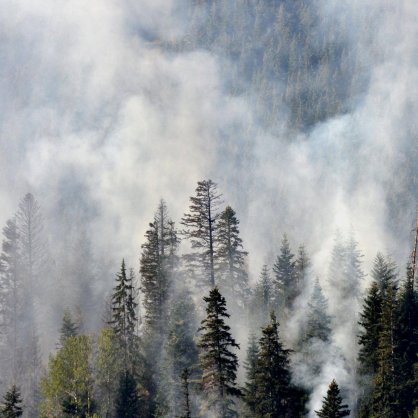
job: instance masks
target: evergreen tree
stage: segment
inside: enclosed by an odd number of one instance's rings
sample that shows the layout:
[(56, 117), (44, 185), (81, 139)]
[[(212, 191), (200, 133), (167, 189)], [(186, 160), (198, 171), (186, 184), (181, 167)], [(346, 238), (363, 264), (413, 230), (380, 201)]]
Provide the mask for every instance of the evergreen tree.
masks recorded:
[(72, 337), (78, 335), (78, 326), (74, 320), (73, 319), (70, 311), (66, 310), (65, 310), (62, 321), (62, 325), (60, 331), (60, 337), (59, 342), (61, 347), (64, 345), (67, 338)]
[(244, 398), (249, 410), (251, 416), (255, 415), (256, 401), (256, 377), (258, 357), (259, 352), (258, 345), (255, 335), (251, 333), (249, 340), (247, 351), (247, 355), (246, 360), (244, 363), (244, 367), (246, 371), (246, 381), (244, 391)]
[(252, 313), (251, 318), (253, 318), (255, 323), (253, 325), (257, 327), (265, 324), (268, 320), (272, 302), (272, 290), (271, 279), (268, 267), (264, 265), (261, 271), (259, 280), (256, 285), (252, 298), (252, 307), (251, 311)]
[(273, 280), (273, 284), (275, 303), (275, 308), (291, 308), (293, 302), (297, 294), (298, 290), (297, 286), (294, 256), (290, 248), (290, 245), (286, 233), (283, 237), (279, 255), (273, 267), (274, 276)]
[(308, 305), (307, 323), (306, 328), (305, 339), (309, 340), (313, 338), (327, 342), (330, 340), (331, 328), (331, 318), (328, 314), (328, 302), (323, 293), (318, 279), (316, 279), (310, 301)]
[(256, 386), (255, 397), (255, 405), (256, 417), (260, 417), (283, 418), (295, 412), (292, 407), (296, 403), (292, 398), (296, 394), (290, 383), (289, 356), (289, 350), (284, 349), (279, 338), (279, 326), (273, 311), (271, 317), (271, 321), (267, 326), (262, 329), (262, 336), (259, 342), (259, 351), (256, 370), (255, 382)]
[(141, 414), (141, 407), (140, 400), (135, 379), (130, 371), (126, 371), (120, 375), (119, 386), (116, 399), (116, 418), (139, 418), (145, 416)]
[(402, 285), (400, 292), (398, 303), (396, 339), (396, 354), (397, 360), (398, 390), (399, 413), (403, 416), (412, 416), (414, 409), (417, 405), (418, 395), (417, 366), (418, 340), (418, 302), (417, 295), (414, 289), (414, 277), (412, 267), (408, 267), (406, 279)]
[(397, 284), (396, 275), (396, 267), (395, 263), (387, 259), (380, 253), (378, 253), (375, 258), (373, 264), (371, 275), (374, 280), (377, 283), (381, 297), (384, 297), (385, 293), (389, 286), (393, 286)]
[(7, 418), (14, 418), (19, 417), (23, 414), (22, 401), (19, 389), (14, 385), (12, 385), (11, 389), (5, 394), (2, 407), (1, 408), (1, 416)]
[(126, 269), (124, 260), (122, 260), (121, 271), (117, 274), (116, 283), (112, 297), (112, 317), (111, 324), (116, 336), (119, 340), (124, 358), (124, 366), (126, 370), (132, 366), (132, 361), (135, 337), (135, 330), (137, 321), (136, 312), (137, 303), (135, 301), (135, 294), (133, 279), (133, 275), (126, 275)]
[(396, 315), (397, 311), (396, 296), (396, 286), (389, 286), (383, 298), (382, 306), (381, 329), (379, 336), (378, 357), (378, 367), (374, 382), (375, 386), (373, 394), (372, 413), (373, 418), (384, 416), (386, 418), (394, 418), (399, 417), (399, 410), (397, 390), (396, 388), (397, 382), (397, 372), (396, 367), (397, 361), (395, 341), (396, 335), (396, 324), (397, 320)]
[(320, 411), (315, 411), (318, 417), (323, 418), (338, 418), (348, 416), (350, 415), (350, 410), (348, 410), (348, 405), (342, 404), (343, 401), (340, 395), (340, 390), (337, 383), (334, 379), (329, 386), (326, 397), (324, 397), (323, 403), (322, 407)]
[(298, 250), (298, 254), (295, 263), (295, 283), (297, 291), (295, 292), (297, 297), (302, 291), (304, 287), (307, 274), (311, 265), (311, 262), (309, 257), (304, 246), (302, 244)]
[(369, 374), (373, 376), (377, 371), (379, 358), (378, 353), (379, 340), (382, 327), (381, 321), (382, 309), (382, 298), (378, 283), (374, 281), (369, 288), (368, 293), (364, 301), (363, 309), (360, 315), (360, 324), (362, 328), (359, 338), (359, 343), (360, 347), (359, 354), (359, 359), (361, 366), (361, 372), (364, 374)]
[[(142, 246), (142, 250), (140, 263), (141, 285), (143, 296), (143, 302), (145, 309), (145, 324), (147, 333), (153, 338), (160, 337), (164, 334), (164, 326), (167, 322), (167, 313), (171, 284), (174, 276), (177, 263), (177, 248), (179, 240), (173, 223), (169, 217), (165, 202), (161, 200), (157, 211), (154, 216), (154, 221), (150, 223), (145, 235), (146, 241)], [(162, 340), (157, 338), (159, 346)]]
[(220, 290), (221, 288), (228, 300), (242, 310), (246, 304), (249, 296), (248, 277), (246, 266), (246, 257), (248, 253), (242, 249), (242, 240), (239, 235), (239, 222), (233, 209), (228, 205), (220, 215), (217, 228), (216, 263), (216, 269), (218, 273)]
[(190, 197), (191, 203), (189, 209), (189, 213), (184, 214), (181, 222), (184, 227), (183, 233), (184, 237), (190, 240), (191, 246), (194, 252), (186, 255), (185, 259), (189, 262), (191, 267), (201, 272), (203, 285), (209, 285), (212, 289), (215, 285), (215, 252), (216, 244), (215, 233), (216, 223), (219, 217), (218, 209), (220, 202), (221, 195), (217, 192), (217, 185), (211, 180), (204, 180), (198, 182), (195, 196)]
[(209, 408), (213, 408), (217, 415), (222, 418), (236, 415), (233, 410), (233, 402), (230, 396), (241, 396), (241, 392), (236, 386), (236, 381), (238, 365), (238, 360), (237, 356), (231, 349), (239, 347), (230, 333), (230, 327), (225, 324), (225, 318), (230, 318), (227, 312), (225, 298), (220, 294), (219, 289), (215, 288), (210, 291), (209, 296), (202, 299), (207, 303), (206, 312), (206, 317), (202, 322), (199, 331), (202, 332), (198, 345), (201, 351), (200, 358), (200, 365), (203, 373), (202, 380), (202, 384), (205, 395), (207, 399)]

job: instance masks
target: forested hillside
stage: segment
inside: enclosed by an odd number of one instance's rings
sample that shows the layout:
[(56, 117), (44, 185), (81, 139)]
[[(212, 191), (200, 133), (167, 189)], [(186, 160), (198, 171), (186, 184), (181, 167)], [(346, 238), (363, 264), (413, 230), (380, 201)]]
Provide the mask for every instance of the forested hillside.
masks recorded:
[(406, 418), (418, 416), (417, 188), (418, 184), (417, 96), (418, 76), (418, 8), (413, 0), (145, 0), (72, 0), (36, 0), (25, 2), (4, 1), (0, 11), (0, 341), (0, 417), (154, 418), (283, 418), (312, 417)]

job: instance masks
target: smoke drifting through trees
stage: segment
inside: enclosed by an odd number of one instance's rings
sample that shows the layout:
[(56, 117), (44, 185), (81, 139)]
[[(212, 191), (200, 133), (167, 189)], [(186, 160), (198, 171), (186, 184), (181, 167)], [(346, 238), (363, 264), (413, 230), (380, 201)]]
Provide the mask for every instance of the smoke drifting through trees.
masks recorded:
[[(180, 220), (196, 180), (211, 177), (219, 182), (225, 199), (238, 214), (252, 282), (256, 281), (264, 263), (271, 268), (285, 230), (293, 243), (305, 242), (312, 258), (312, 271), (318, 274), (331, 309), (336, 300), (325, 282), (335, 227), (347, 230), (353, 222), (364, 255), (363, 272), (368, 272), (377, 249), (392, 254), (402, 267), (408, 251), (408, 236), (415, 204), (417, 150), (415, 116), (417, 11), (414, 2), (366, 1), (312, 2), (260, 2), (212, 2), (214, 7), (190, 6), (187, 2), (161, 1), (122, 2), (116, 7), (112, 1), (64, 4), (39, 0), (24, 4), (6, 1), (0, 13), (2, 53), (0, 115), (0, 218), (2, 225), (14, 216), (18, 202), (28, 189), (36, 195), (44, 215), (44, 232), (49, 241), (50, 262), (34, 307), (39, 318), (32, 353), (36, 359), (38, 337), (44, 355), (54, 348), (64, 308), (82, 305), (86, 329), (97, 330), (103, 297), (113, 285), (113, 274), (124, 256), (132, 267), (138, 258), (138, 248), (161, 195), (167, 199), (173, 219)], [(335, 379), (346, 388), (347, 373), (337, 349), (328, 364), (343, 373)], [(318, 390), (320, 400), (333, 376), (322, 376)], [(306, 306), (312, 279), (294, 306)], [(80, 243), (93, 252), (81, 262)], [(289, 339), (296, 339), (295, 329), (282, 330)], [(276, 49), (278, 39), (290, 41)], [(339, 327), (337, 314), (333, 326)]]

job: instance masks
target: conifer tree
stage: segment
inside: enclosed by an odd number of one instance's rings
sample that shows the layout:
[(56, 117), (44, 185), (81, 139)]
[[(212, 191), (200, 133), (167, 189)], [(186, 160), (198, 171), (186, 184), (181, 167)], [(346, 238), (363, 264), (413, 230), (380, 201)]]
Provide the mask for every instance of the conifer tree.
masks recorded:
[(246, 361), (244, 363), (244, 367), (246, 371), (246, 381), (244, 389), (244, 398), (249, 410), (252, 417), (255, 413), (256, 403), (256, 379), (258, 356), (259, 352), (258, 343), (254, 334), (251, 334), (249, 338)]
[(302, 244), (298, 250), (298, 254), (295, 263), (295, 283), (297, 291), (296, 292), (296, 297), (300, 294), (303, 289), (305, 282), (307, 274), (311, 265), (311, 262), (309, 257), (304, 246)]
[(62, 325), (60, 331), (60, 338), (59, 342), (61, 347), (64, 345), (67, 338), (72, 337), (78, 335), (78, 326), (73, 319), (70, 311), (65, 309), (62, 321)]
[(217, 221), (219, 217), (218, 207), (219, 207), (221, 195), (217, 192), (217, 185), (211, 180), (204, 180), (198, 182), (195, 196), (190, 197), (191, 203), (189, 209), (189, 213), (184, 214), (181, 222), (184, 227), (183, 233), (184, 237), (190, 240), (191, 245), (193, 252), (185, 256), (186, 261), (189, 262), (190, 266), (201, 273), (202, 280), (202, 284), (212, 288), (215, 287), (215, 253), (216, 243), (215, 230)]
[(315, 411), (318, 417), (323, 418), (339, 418), (351, 415), (350, 414), (350, 410), (348, 409), (348, 405), (342, 404), (343, 401), (340, 395), (340, 390), (337, 383), (334, 379), (330, 384), (327, 392), (327, 396), (324, 398), (321, 410), (319, 411)]
[(248, 276), (245, 263), (247, 252), (243, 250), (242, 241), (239, 235), (239, 222), (233, 209), (228, 205), (220, 215), (217, 228), (216, 257), (216, 269), (219, 279), (219, 286), (227, 299), (234, 303), (239, 308), (243, 309), (246, 304), (249, 295)]
[(412, 266), (408, 266), (406, 279), (402, 285), (399, 294), (396, 333), (396, 352), (397, 360), (398, 390), (399, 413), (405, 416), (412, 416), (414, 409), (417, 405), (418, 397), (417, 365), (418, 341), (418, 302), (417, 295), (414, 289), (414, 278)]
[(369, 289), (363, 305), (363, 309), (360, 315), (360, 324), (362, 328), (359, 338), (359, 345), (361, 346), (359, 352), (359, 359), (361, 366), (361, 372), (364, 374), (369, 374), (373, 376), (377, 371), (379, 358), (378, 355), (378, 350), (380, 335), (382, 327), (381, 321), (382, 309), (382, 298), (378, 283), (375, 280), (371, 285)]
[(393, 286), (397, 284), (396, 275), (396, 266), (393, 262), (386, 258), (380, 253), (378, 253), (375, 258), (373, 264), (371, 274), (372, 277), (376, 282), (378, 286), (381, 297), (384, 297), (385, 293), (389, 286)]
[(381, 322), (381, 330), (379, 335), (378, 358), (378, 367), (374, 382), (375, 386), (373, 394), (372, 413), (373, 418), (382, 416), (389, 418), (395, 418), (399, 416), (399, 410), (397, 390), (397, 359), (395, 342), (396, 334), (396, 324), (397, 320), (396, 315), (397, 311), (396, 296), (396, 286), (389, 286), (383, 298)]
[(119, 380), (119, 386), (116, 399), (116, 411), (115, 418), (138, 418), (147, 416), (142, 414), (140, 400), (135, 379), (131, 372), (127, 370), (121, 374)]
[(259, 280), (257, 283), (252, 296), (252, 309), (253, 315), (251, 315), (252, 318), (256, 318), (254, 325), (257, 327), (265, 324), (268, 320), (272, 302), (272, 287), (270, 274), (267, 266), (264, 265), (261, 271)]
[(279, 338), (279, 325), (276, 319), (274, 312), (271, 312), (271, 321), (267, 326), (262, 329), (262, 336), (259, 342), (259, 351), (256, 370), (255, 383), (256, 381), (255, 402), (256, 417), (269, 417), (280, 418), (288, 416), (291, 412), (292, 398), (293, 392), (290, 381), (289, 358), (289, 350), (284, 349)]
[[(164, 326), (167, 322), (167, 317), (168, 301), (177, 263), (177, 248), (179, 240), (173, 223), (169, 217), (165, 202), (161, 200), (157, 211), (154, 216), (154, 221), (150, 223), (145, 235), (146, 241), (142, 246), (142, 250), (140, 263), (141, 285), (143, 296), (143, 302), (145, 309), (145, 323), (147, 334), (152, 334), (153, 338), (164, 334)], [(161, 339), (157, 342), (161, 345)]]
[(200, 365), (203, 374), (202, 379), (202, 384), (209, 408), (213, 408), (217, 415), (222, 418), (236, 415), (233, 410), (233, 401), (230, 397), (237, 396), (241, 396), (241, 392), (236, 386), (236, 381), (238, 365), (238, 359), (236, 354), (231, 350), (235, 348), (239, 349), (239, 346), (231, 335), (229, 326), (225, 324), (225, 319), (230, 317), (227, 312), (225, 298), (220, 294), (219, 289), (215, 288), (210, 291), (209, 296), (202, 299), (207, 303), (206, 312), (206, 317), (202, 322), (199, 330), (202, 334), (199, 341), (198, 346), (200, 349)]
[(314, 338), (325, 342), (329, 341), (331, 332), (331, 318), (328, 314), (328, 302), (323, 293), (318, 279), (316, 279), (308, 307), (307, 320), (305, 339), (308, 340)]
[(275, 303), (275, 308), (290, 308), (296, 296), (298, 291), (296, 279), (296, 274), (294, 256), (290, 248), (290, 245), (286, 233), (283, 237), (279, 254), (273, 267), (274, 276), (273, 280), (273, 284)]
[(135, 293), (132, 275), (127, 275), (124, 259), (122, 262), (120, 273), (117, 274), (116, 283), (112, 297), (112, 317), (111, 324), (116, 336), (119, 340), (124, 358), (124, 366), (126, 371), (132, 365), (133, 345), (135, 338), (135, 329), (137, 321), (136, 312), (137, 303), (135, 301)]
[(10, 389), (5, 395), (3, 400), (3, 404), (1, 408), (1, 416), (7, 418), (16, 418), (22, 416), (23, 412), (23, 409), (21, 405), (22, 401), (19, 389), (13, 384)]

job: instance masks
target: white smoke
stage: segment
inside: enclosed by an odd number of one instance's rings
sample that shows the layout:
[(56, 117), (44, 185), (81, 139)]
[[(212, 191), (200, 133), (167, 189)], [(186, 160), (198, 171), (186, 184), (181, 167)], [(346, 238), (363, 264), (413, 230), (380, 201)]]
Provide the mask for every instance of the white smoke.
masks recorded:
[[(281, 234), (286, 230), (295, 242), (305, 242), (313, 258), (313, 270), (322, 277), (326, 275), (335, 228), (347, 230), (353, 225), (365, 257), (365, 271), (378, 250), (391, 253), (403, 263), (408, 252), (408, 241), (415, 196), (406, 195), (405, 174), (413, 163), (408, 158), (418, 154), (415, 119), (418, 78), (416, 49), (418, 10), (413, 1), (339, 1), (319, 3), (321, 19), (319, 33), (336, 20), (345, 22), (347, 48), (357, 48), (360, 65), (368, 66), (369, 84), (366, 92), (352, 102), (350, 112), (319, 124), (306, 133), (295, 134), (288, 131), (286, 109), (275, 135), (256, 125), (251, 96), (229, 96), (224, 85), (226, 63), (213, 53), (203, 51), (167, 52), (161, 47), (161, 41), (171, 41), (183, 35), (184, 21), (181, 2), (163, 0), (115, 1), (111, 0), (69, 1), (34, 0), (30, 2), (3, 0), (0, 10), (0, 176), (0, 224), (13, 215), (18, 202), (27, 190), (36, 194), (48, 219), (55, 219), (48, 227), (52, 240), (59, 240), (59, 203), (72, 206), (74, 194), (83, 202), (78, 219), (81, 224), (86, 223), (96, 253), (116, 271), (123, 255), (136, 269), (140, 243), (160, 198), (165, 197), (173, 220), (178, 220), (186, 209), (197, 180), (212, 177), (240, 217), (244, 244), (249, 252), (252, 276), (256, 278), (263, 263), (278, 252)], [(400, 189), (403, 201), (399, 208), (405, 224), (392, 227), (387, 201), (388, 185)], [(331, 379), (345, 374), (344, 365), (326, 361), (319, 386), (323, 393)], [(96, 285), (107, 290), (113, 281), (112, 271)]]

